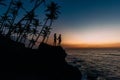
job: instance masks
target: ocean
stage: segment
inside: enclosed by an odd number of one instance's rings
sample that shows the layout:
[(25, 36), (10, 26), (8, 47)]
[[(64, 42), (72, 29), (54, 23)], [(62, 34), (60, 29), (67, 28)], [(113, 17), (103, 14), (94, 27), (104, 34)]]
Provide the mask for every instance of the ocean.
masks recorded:
[(84, 73), (84, 79), (81, 80), (87, 80), (87, 78), (85, 78), (89, 75), (90, 76), (96, 77), (97, 75), (98, 79), (96, 80), (120, 80), (120, 49), (116, 48), (103, 48), (105, 49), (99, 48), (93, 48), (79, 49), (72, 48), (68, 49), (65, 49), (67, 54), (68, 54), (67, 58), (66, 59), (67, 62), (72, 65), (78, 67), (81, 71), (83, 75)]

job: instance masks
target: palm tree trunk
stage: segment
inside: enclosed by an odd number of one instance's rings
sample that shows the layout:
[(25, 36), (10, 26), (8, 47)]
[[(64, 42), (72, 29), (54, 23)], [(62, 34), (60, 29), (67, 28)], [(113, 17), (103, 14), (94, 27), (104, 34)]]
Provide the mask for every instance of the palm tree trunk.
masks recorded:
[(0, 31), (2, 34), (2, 31), (4, 27), (5, 19), (4, 19), (0, 27)]
[(10, 37), (12, 31), (13, 32), (15, 28), (13, 25), (15, 20), (17, 16), (17, 14), (20, 8), (17, 8), (17, 12), (16, 15), (13, 15), (13, 18), (11, 22), (11, 25), (7, 34), (8, 37)]
[[(32, 10), (25, 15), (16, 25), (17, 26), (27, 17), (28, 17), (30, 13), (34, 12), (42, 3), (42, 0), (40, 3), (34, 6)], [(21, 34), (20, 34), (16, 41), (18, 42), (19, 39)]]
[(23, 33), (19, 33), (17, 38), (16, 41), (17, 42), (18, 42), (22, 34)]
[[(32, 41), (30, 41), (30, 44), (29, 42), (28, 46), (30, 49), (30, 45), (32, 44)], [(30, 40), (34, 39), (34, 35), (32, 35), (32, 39)]]
[[(53, 18), (50, 22), (49, 29), (51, 28), (53, 22)], [(47, 38), (46, 43), (47, 43), (49, 38), (50, 32), (47, 36)]]
[(22, 36), (19, 38), (19, 42), (22, 42), (23, 39)]
[(49, 28), (52, 26), (53, 20), (52, 18), (50, 22)]
[(4, 27), (5, 27), (4, 24), (6, 20), (7, 19), (5, 19), (7, 16), (11, 6), (13, 2), (13, 0), (11, 0), (11, 1), (7, 10), (4, 16), (2, 17), (6, 17), (3, 19), (2, 25), (0, 27), (1, 33)]
[(19, 35), (19, 36), (16, 41), (17, 43), (19, 40), (20, 39), (20, 43), (22, 39), (21, 38), (23, 38), (22, 34), (23, 32), (23, 36), (25, 34), (24, 30), (26, 27), (30, 22), (29, 20), (28, 20), (25, 25), (22, 33), (20, 34)]
[[(39, 38), (40, 37), (43, 30), (49, 19), (47, 18), (40, 32), (35, 40), (35, 42), (37, 42)], [(33, 43), (31, 47), (33, 48), (34, 44)]]
[[(27, 26), (32, 23), (33, 20), (28, 20), (25, 27), (24, 28), (25, 30), (26, 26)], [(27, 34), (26, 35), (30, 34), (29, 33), (29, 31), (26, 31)], [(24, 31), (22, 38), (24, 37), (25, 33)], [(22, 40), (21, 38), (20, 43)]]
[(32, 8), (30, 12), (29, 12), (20, 20), (19, 21), (16, 25), (17, 26), (27, 17), (30, 13), (35, 11), (43, 2), (41, 0), (41, 2), (33, 7), (33, 10)]
[(1, 23), (2, 23), (0, 26), (0, 31), (3, 26), (4, 22), (4, 21), (3, 19)]

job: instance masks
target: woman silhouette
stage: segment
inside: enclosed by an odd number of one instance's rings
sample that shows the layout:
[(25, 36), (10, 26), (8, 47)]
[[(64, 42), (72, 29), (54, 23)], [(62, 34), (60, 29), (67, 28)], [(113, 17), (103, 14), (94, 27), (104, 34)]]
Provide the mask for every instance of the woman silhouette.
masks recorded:
[(52, 45), (56, 46), (56, 42), (57, 38), (56, 33), (54, 33), (54, 44)]

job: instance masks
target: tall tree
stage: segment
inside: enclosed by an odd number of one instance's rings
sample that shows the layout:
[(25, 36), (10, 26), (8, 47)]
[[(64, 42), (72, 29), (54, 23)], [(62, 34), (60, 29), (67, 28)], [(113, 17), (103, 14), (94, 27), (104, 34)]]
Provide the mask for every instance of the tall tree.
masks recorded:
[[(46, 28), (50, 29), (54, 20), (56, 20), (58, 18), (58, 15), (60, 12), (59, 11), (60, 6), (58, 6), (58, 4), (54, 2), (52, 2), (47, 6), (47, 9), (45, 10), (45, 12), (48, 12), (46, 13), (46, 20), (40, 32), (35, 41), (37, 42), (40, 36), (43, 35), (43, 39), (44, 39), (43, 42), (45, 39), (44, 38), (46, 38), (49, 35), (49, 31), (46, 31), (48, 33), (44, 34)], [(50, 21), (50, 24), (47, 26), (47, 23)], [(34, 45), (32, 45), (32, 48)], [(43, 34), (42, 34), (43, 33)], [(47, 34), (47, 35), (46, 34)], [(45, 35), (46, 35), (46, 36)]]
[(31, 44), (35, 44), (35, 42), (34, 38), (37, 34), (38, 32), (38, 28), (37, 30), (38, 26), (40, 26), (39, 20), (38, 19), (34, 19), (33, 23), (31, 24), (33, 24), (33, 28), (31, 32), (32, 32), (31, 36), (32, 34), (32, 37), (28, 46), (29, 47), (31, 48)]
[(34, 6), (22, 19), (18, 21), (19, 22), (15, 25), (18, 26), (19, 24), (20, 23), (23, 21), (24, 21), (25, 18), (29, 16), (30, 13), (35, 11), (40, 5), (46, 1), (47, 0), (31, 0), (31, 2), (35, 2)]
[(54, 20), (56, 20), (58, 18), (58, 14), (60, 14), (59, 10), (60, 6), (56, 3), (55, 2), (51, 2), (51, 4), (47, 6), (47, 9), (45, 10), (46, 12), (47, 19), (50, 19), (50, 23), (49, 27), (51, 27)]
[(31, 31), (31, 25), (33, 21), (34, 20), (36, 15), (34, 14), (36, 13), (32, 12), (25, 18), (24, 23), (25, 23), (23, 28), (23, 32), (22, 35), (19, 36), (16, 41), (19, 41), (20, 38), (20, 42), (26, 33), (27, 36)]
[(1, 24), (2, 23), (0, 26), (0, 32), (2, 33), (6, 23), (8, 20), (8, 16), (9, 18), (8, 14), (12, 5), (13, 1), (14, 0), (11, 0), (11, 1), (7, 10), (2, 17), (1, 22), (2, 20)]
[[(45, 0), (31, 0), (32, 3), (34, 1), (35, 3), (33, 8), (28, 12), (27, 13), (21, 20), (20, 19), (16, 25), (17, 26), (21, 23), (27, 18), (31, 16), (40, 5), (45, 2)], [(19, 35), (16, 41), (19, 41), (20, 36)], [(23, 29), (27, 28), (26, 27), (25, 25)], [(29, 19), (29, 21), (30, 21), (30, 20)], [(27, 23), (26, 22), (26, 24), (27, 24)]]
[[(51, 4), (47, 6), (46, 13), (47, 18), (50, 20), (50, 24), (49, 24), (47, 29), (51, 29), (52, 24), (54, 21), (55, 20), (58, 18), (58, 14), (60, 14), (59, 10), (60, 8), (60, 7), (57, 3), (53, 2), (51, 2)], [(47, 41), (48, 40), (50, 33), (50, 31), (47, 31), (48, 35), (45, 37), (47, 37)]]
[(20, 9), (21, 8), (23, 7), (23, 4), (20, 0), (18, 1), (13, 2), (13, 5), (10, 11), (12, 15), (12, 18), (10, 22), (9, 21), (10, 25), (9, 30), (7, 34), (8, 37), (10, 37), (10, 36), (13, 31), (14, 29), (15, 31), (16, 26), (15, 28), (14, 22), (17, 16)]

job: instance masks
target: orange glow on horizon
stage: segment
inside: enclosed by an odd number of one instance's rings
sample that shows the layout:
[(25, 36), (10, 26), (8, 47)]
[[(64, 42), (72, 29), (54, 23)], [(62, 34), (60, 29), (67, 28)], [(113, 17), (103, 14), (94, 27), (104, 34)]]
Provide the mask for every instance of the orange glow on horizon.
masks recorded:
[(120, 43), (116, 43), (112, 44), (63, 44), (64, 47), (69, 48), (120, 48)]
[(63, 40), (62, 42), (64, 46), (69, 47), (86, 47), (84, 48), (91, 47), (102, 47), (100, 48), (105, 47), (120, 47), (120, 39), (119, 35), (120, 37), (119, 30), (117, 29), (111, 28), (108, 26), (110, 28), (102, 27), (104, 28), (99, 27), (90, 29), (82, 30), (81, 31), (78, 29), (74, 31), (73, 30), (65, 32), (65, 35), (63, 35)]
[[(103, 25), (104, 26), (100, 25), (95, 25), (91, 26), (93, 28), (84, 28), (86, 29), (79, 28), (75, 29), (75, 28), (70, 29), (68, 28), (69, 29), (64, 29), (62, 32), (60, 31), (57, 32), (57, 37), (60, 32), (62, 35), (62, 45), (65, 47), (75, 47), (80, 48), (78, 47), (88, 48), (92, 47), (96, 48), (94, 47), (98, 48), (115, 47), (120, 47), (120, 30), (119, 32), (120, 28), (117, 26), (120, 26), (120, 25)], [(53, 36), (52, 34), (49, 42), (52, 44), (53, 44)], [(118, 27), (116, 28), (114, 28), (114, 26)]]

